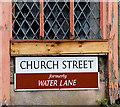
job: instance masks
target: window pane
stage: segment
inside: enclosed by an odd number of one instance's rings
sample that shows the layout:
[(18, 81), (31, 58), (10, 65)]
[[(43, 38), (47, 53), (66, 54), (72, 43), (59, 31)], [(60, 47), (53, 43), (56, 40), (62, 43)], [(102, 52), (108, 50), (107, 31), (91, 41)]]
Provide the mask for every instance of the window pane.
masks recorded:
[(70, 2), (66, 2), (67, 1), (65, 0), (65, 2), (61, 2), (59, 0), (55, 1), (57, 0), (52, 0), (52, 2), (48, 2), (48, 0), (44, 0), (44, 37), (45, 35), (44, 39), (70, 39), (69, 35), (70, 31)]
[(36, 2), (26, 2), (26, 0), (23, 0), (23, 2), (16, 2), (20, 0), (15, 0), (15, 2), (13, 4), (12, 9), (13, 13), (12, 11), (13, 19), (13, 39), (39, 39), (40, 25), (40, 5), (39, 0), (36, 0)]
[(86, 0), (82, 0), (82, 2), (78, 2), (78, 0), (75, 0), (74, 7), (74, 20), (75, 18), (74, 22), (75, 34), (75, 39), (99, 39), (100, 37), (100, 3), (98, 2), (86, 2), (89, 0), (84, 1)]
[[(13, 13), (13, 39), (39, 39), (40, 31), (40, 4), (39, 0), (34, 0), (37, 2), (31, 2), (24, 0), (22, 1), (24, 2), (17, 2), (17, 0), (15, 0), (15, 2), (13, 4), (13, 9), (12, 7)], [(62, 2), (59, 0), (50, 0), (44, 0), (44, 39), (70, 39), (70, 2), (67, 1), (69, 0), (62, 0)], [(80, 2), (77, 0), (75, 0), (74, 5), (74, 26), (75, 38), (73, 39), (99, 39), (100, 37), (100, 3), (98, 2), (88, 2), (88, 0), (82, 0), (82, 2)]]

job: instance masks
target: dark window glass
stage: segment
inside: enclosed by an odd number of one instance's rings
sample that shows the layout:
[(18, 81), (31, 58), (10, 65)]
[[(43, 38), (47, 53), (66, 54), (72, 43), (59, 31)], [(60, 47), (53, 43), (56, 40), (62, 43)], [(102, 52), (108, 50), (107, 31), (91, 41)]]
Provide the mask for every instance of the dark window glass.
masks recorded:
[(59, 0), (56, 2), (45, 2), (48, 0), (45, 0), (44, 3), (44, 37), (45, 35), (44, 39), (70, 39), (69, 35), (70, 31), (70, 2), (60, 2)]
[(40, 29), (40, 3), (38, 2), (26, 2), (22, 1), (24, 2), (13, 2), (12, 10), (13, 12), (12, 11), (13, 19), (13, 31), (12, 29), (13, 35), (13, 39), (39, 39)]
[(75, 35), (75, 39), (100, 39), (100, 3), (98, 2), (87, 2), (87, 0), (85, 1), (86, 0), (82, 0), (82, 2), (78, 2), (78, 0), (75, 0), (74, 7), (74, 20), (75, 18), (74, 22), (74, 26), (75, 30), (74, 29)]

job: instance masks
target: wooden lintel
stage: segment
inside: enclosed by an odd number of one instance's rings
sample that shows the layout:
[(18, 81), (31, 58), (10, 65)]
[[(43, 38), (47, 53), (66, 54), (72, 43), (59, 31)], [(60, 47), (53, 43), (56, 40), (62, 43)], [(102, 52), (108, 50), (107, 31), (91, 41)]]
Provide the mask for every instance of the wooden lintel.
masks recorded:
[(37, 42), (33, 41), (11, 41), (11, 55), (38, 55), (55, 54), (90, 54), (94, 53), (92, 54), (101, 53), (108, 53), (109, 49), (108, 51), (108, 41), (71, 41), (73, 42), (63, 41), (58, 42), (52, 41), (35, 41)]

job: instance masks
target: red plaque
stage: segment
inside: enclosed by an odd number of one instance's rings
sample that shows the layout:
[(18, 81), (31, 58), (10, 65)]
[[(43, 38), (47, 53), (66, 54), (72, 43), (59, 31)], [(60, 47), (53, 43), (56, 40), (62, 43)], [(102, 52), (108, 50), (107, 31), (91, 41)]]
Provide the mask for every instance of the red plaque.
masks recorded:
[(59, 89), (57, 90), (62, 89), (60, 90), (69, 89), (91, 89), (89, 88), (97, 89), (99, 87), (98, 84), (99, 80), (98, 82), (98, 72), (94, 72), (96, 73), (34, 73), (20, 74), (16, 74), (16, 89), (19, 90), (23, 90), (27, 89), (27, 90), (31, 89), (35, 90), (33, 89), (39, 89), (37, 90), (44, 89), (49, 89), (47, 90), (55, 89)]

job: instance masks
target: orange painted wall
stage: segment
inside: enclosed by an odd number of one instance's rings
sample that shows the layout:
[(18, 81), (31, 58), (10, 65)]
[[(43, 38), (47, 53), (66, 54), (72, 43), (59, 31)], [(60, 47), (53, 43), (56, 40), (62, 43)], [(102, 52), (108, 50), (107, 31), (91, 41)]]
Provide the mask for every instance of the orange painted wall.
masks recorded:
[(12, 3), (8, 2), (0, 2), (0, 101), (2, 104), (7, 103), (8, 105), (10, 98), (10, 54), (9, 49), (10, 51), (10, 39), (12, 36), (12, 12), (11, 7), (12, 9)]
[[(2, 99), (2, 35), (1, 37), (2, 33), (2, 29), (1, 31), (2, 24), (2, 20), (0, 20), (0, 103)], [(0, 16), (2, 16), (2, 8), (1, 10), (2, 4), (0, 2)]]
[(119, 98), (118, 97), (118, 2), (109, 2), (108, 5), (108, 33), (109, 45), (109, 49), (108, 64), (109, 80), (109, 94), (111, 102), (111, 103), (115, 103), (115, 99)]
[(108, 81), (109, 95), (111, 103), (115, 103), (115, 100), (118, 99), (118, 2), (111, 2), (106, 0), (106, 2), (101, 2), (100, 7), (100, 22), (101, 34), (101, 38), (104, 39), (108, 39), (109, 43), (109, 47), (108, 62)]

